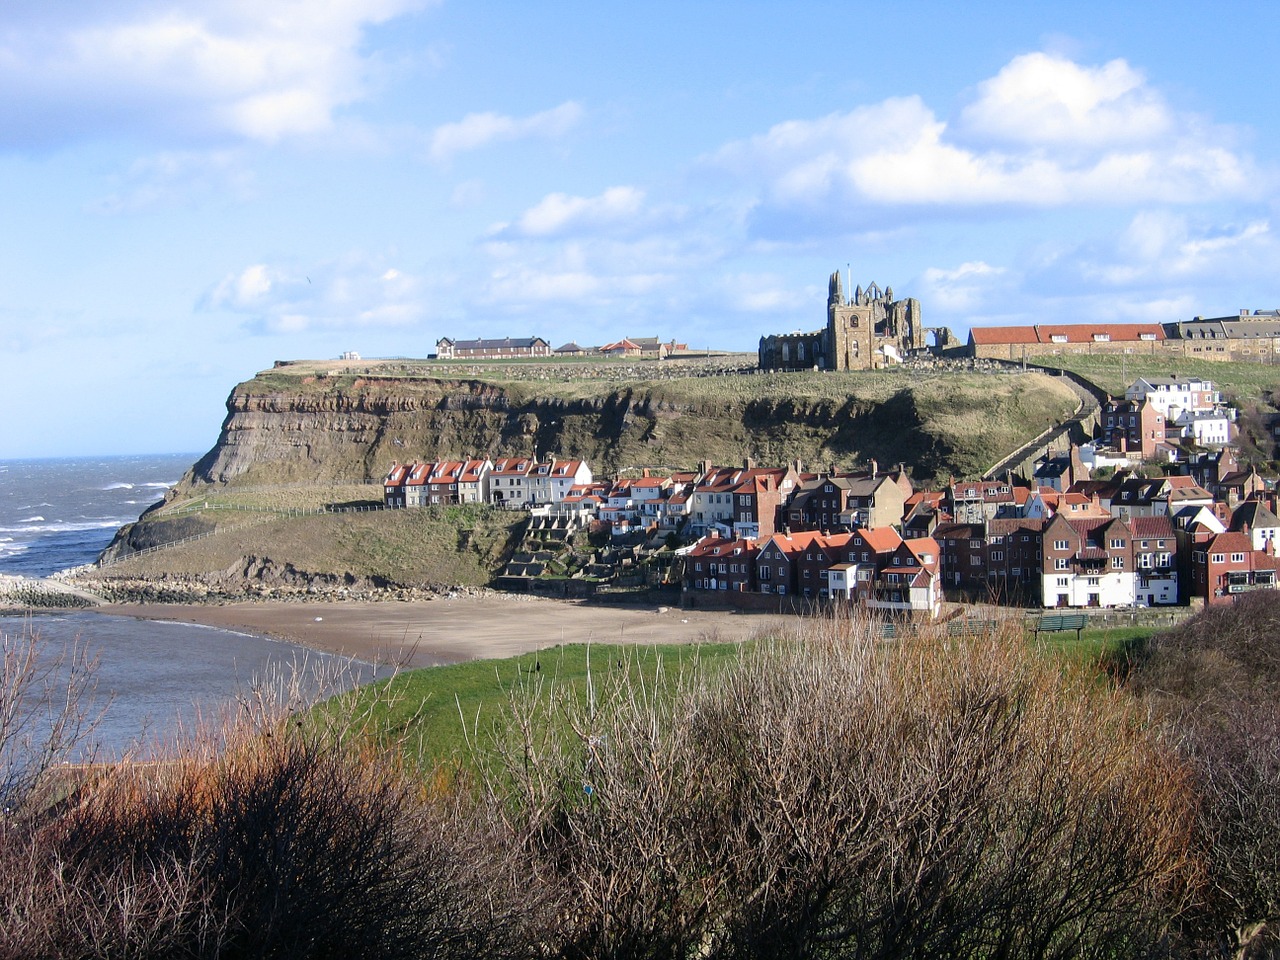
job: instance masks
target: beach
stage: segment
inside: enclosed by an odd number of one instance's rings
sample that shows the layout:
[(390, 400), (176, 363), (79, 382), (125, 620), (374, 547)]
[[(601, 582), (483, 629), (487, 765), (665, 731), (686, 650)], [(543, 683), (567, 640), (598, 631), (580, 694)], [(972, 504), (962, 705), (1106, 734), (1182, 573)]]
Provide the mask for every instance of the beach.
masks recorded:
[(425, 667), (478, 659), (499, 658), (562, 644), (593, 642), (646, 644), (695, 642), (705, 640), (739, 641), (794, 625), (795, 617), (725, 611), (684, 611), (677, 607), (606, 606), (539, 598), (488, 594), (426, 601), (334, 602), (248, 602), (217, 604), (112, 604), (96, 608), (99, 613), (145, 619), (187, 622), (276, 638), (345, 657), (409, 667)]

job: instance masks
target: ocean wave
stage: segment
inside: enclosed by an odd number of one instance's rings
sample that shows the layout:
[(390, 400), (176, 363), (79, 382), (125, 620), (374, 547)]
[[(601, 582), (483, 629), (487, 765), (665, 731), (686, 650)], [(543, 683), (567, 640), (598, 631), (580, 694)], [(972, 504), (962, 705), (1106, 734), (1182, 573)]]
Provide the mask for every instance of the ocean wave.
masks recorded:
[[(53, 533), (74, 532), (105, 529), (121, 526), (132, 521), (126, 519), (111, 518), (99, 520), (79, 522), (68, 522), (64, 521), (46, 522), (40, 525), (35, 525), (19, 527), (0, 527), (0, 533)], [(43, 517), (33, 519), (44, 521)]]
[(134, 489), (134, 484), (122, 482), (115, 482), (99, 489), (106, 491), (121, 489), (125, 489), (129, 490)]
[(142, 487), (167, 489), (176, 485), (176, 481), (174, 482), (147, 482), (138, 485)]
[(20, 523), (24, 523), (45, 522), (45, 518), (39, 515), (17, 521)]

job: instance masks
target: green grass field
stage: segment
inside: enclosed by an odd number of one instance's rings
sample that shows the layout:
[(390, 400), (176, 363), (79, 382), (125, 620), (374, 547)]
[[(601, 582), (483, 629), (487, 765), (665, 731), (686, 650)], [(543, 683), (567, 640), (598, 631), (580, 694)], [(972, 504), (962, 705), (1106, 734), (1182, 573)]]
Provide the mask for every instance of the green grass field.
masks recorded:
[(378, 735), (391, 742), (403, 742), (423, 769), (467, 763), (471, 757), (468, 738), (487, 744), (508, 723), (513, 690), (548, 699), (554, 696), (586, 697), (589, 684), (598, 693), (608, 689), (620, 669), (632, 680), (652, 685), (657, 677), (671, 682), (698, 670), (712, 670), (740, 652), (734, 642), (646, 646), (603, 644), (557, 646), (511, 658), (475, 661), (407, 672), (359, 691), (354, 700), (340, 698), (333, 702), (354, 715), (369, 716)]
[[(625, 646), (606, 644), (558, 646), (512, 658), (480, 661), (411, 671), (358, 692), (352, 700), (334, 701), (354, 715), (370, 715), (374, 731), (389, 742), (403, 742), (413, 761), (425, 769), (468, 765), (472, 758), (469, 737), (482, 747), (493, 742), (511, 719), (512, 692), (548, 699), (554, 696), (586, 697), (589, 676), (597, 694), (609, 688), (617, 670), (625, 670), (630, 680), (652, 685), (659, 673), (669, 683), (698, 670), (711, 674), (745, 649), (733, 643), (708, 643), (696, 645)], [(1100, 677), (1125, 663), (1156, 632), (1154, 628), (1126, 627), (1085, 630), (1078, 641), (1074, 632), (1041, 635), (1036, 649), (1073, 666), (1098, 668)]]
[(1280, 367), (1273, 364), (1212, 361), (1180, 356), (1156, 357), (1129, 355), (1068, 355), (1042, 358), (1046, 365), (1062, 367), (1080, 374), (1114, 395), (1123, 395), (1124, 390), (1139, 377), (1177, 375), (1198, 377), (1211, 380), (1229, 397), (1256, 398), (1264, 392), (1280, 388)]

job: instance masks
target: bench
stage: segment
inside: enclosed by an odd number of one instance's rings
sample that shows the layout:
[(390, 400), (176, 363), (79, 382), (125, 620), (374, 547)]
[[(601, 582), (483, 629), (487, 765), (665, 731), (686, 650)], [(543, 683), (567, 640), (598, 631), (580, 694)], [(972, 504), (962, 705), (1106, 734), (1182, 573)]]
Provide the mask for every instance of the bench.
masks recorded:
[(1040, 632), (1064, 632), (1072, 630), (1076, 630), (1078, 641), (1081, 636), (1081, 632), (1088, 624), (1088, 618), (1086, 614), (1050, 614), (1039, 617), (1034, 628), (1037, 640)]

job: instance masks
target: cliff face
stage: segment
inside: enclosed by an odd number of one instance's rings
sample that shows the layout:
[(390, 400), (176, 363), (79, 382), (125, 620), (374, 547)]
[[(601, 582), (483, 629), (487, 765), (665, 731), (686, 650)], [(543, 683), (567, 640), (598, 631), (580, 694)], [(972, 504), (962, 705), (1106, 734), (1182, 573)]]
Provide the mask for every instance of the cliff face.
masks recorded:
[[(903, 460), (920, 480), (975, 472), (1070, 411), (1075, 399), (1051, 380), (1038, 376), (937, 379), (921, 384), (905, 376), (861, 395), (828, 379), (805, 395), (807, 381), (743, 377), (691, 385), (685, 381), (609, 385), (501, 383), (458, 379), (288, 378), (264, 374), (235, 388), (228, 401), (228, 414), (216, 446), (192, 468), (185, 484), (271, 484), (381, 478), (393, 460), (548, 454), (586, 458), (598, 474), (640, 465), (693, 466), (703, 458), (730, 464), (748, 456), (777, 464), (798, 458), (809, 464), (852, 466), (873, 458), (885, 465)], [(990, 411), (973, 430), (954, 430), (930, 410), (946, 412), (978, 396)]]

